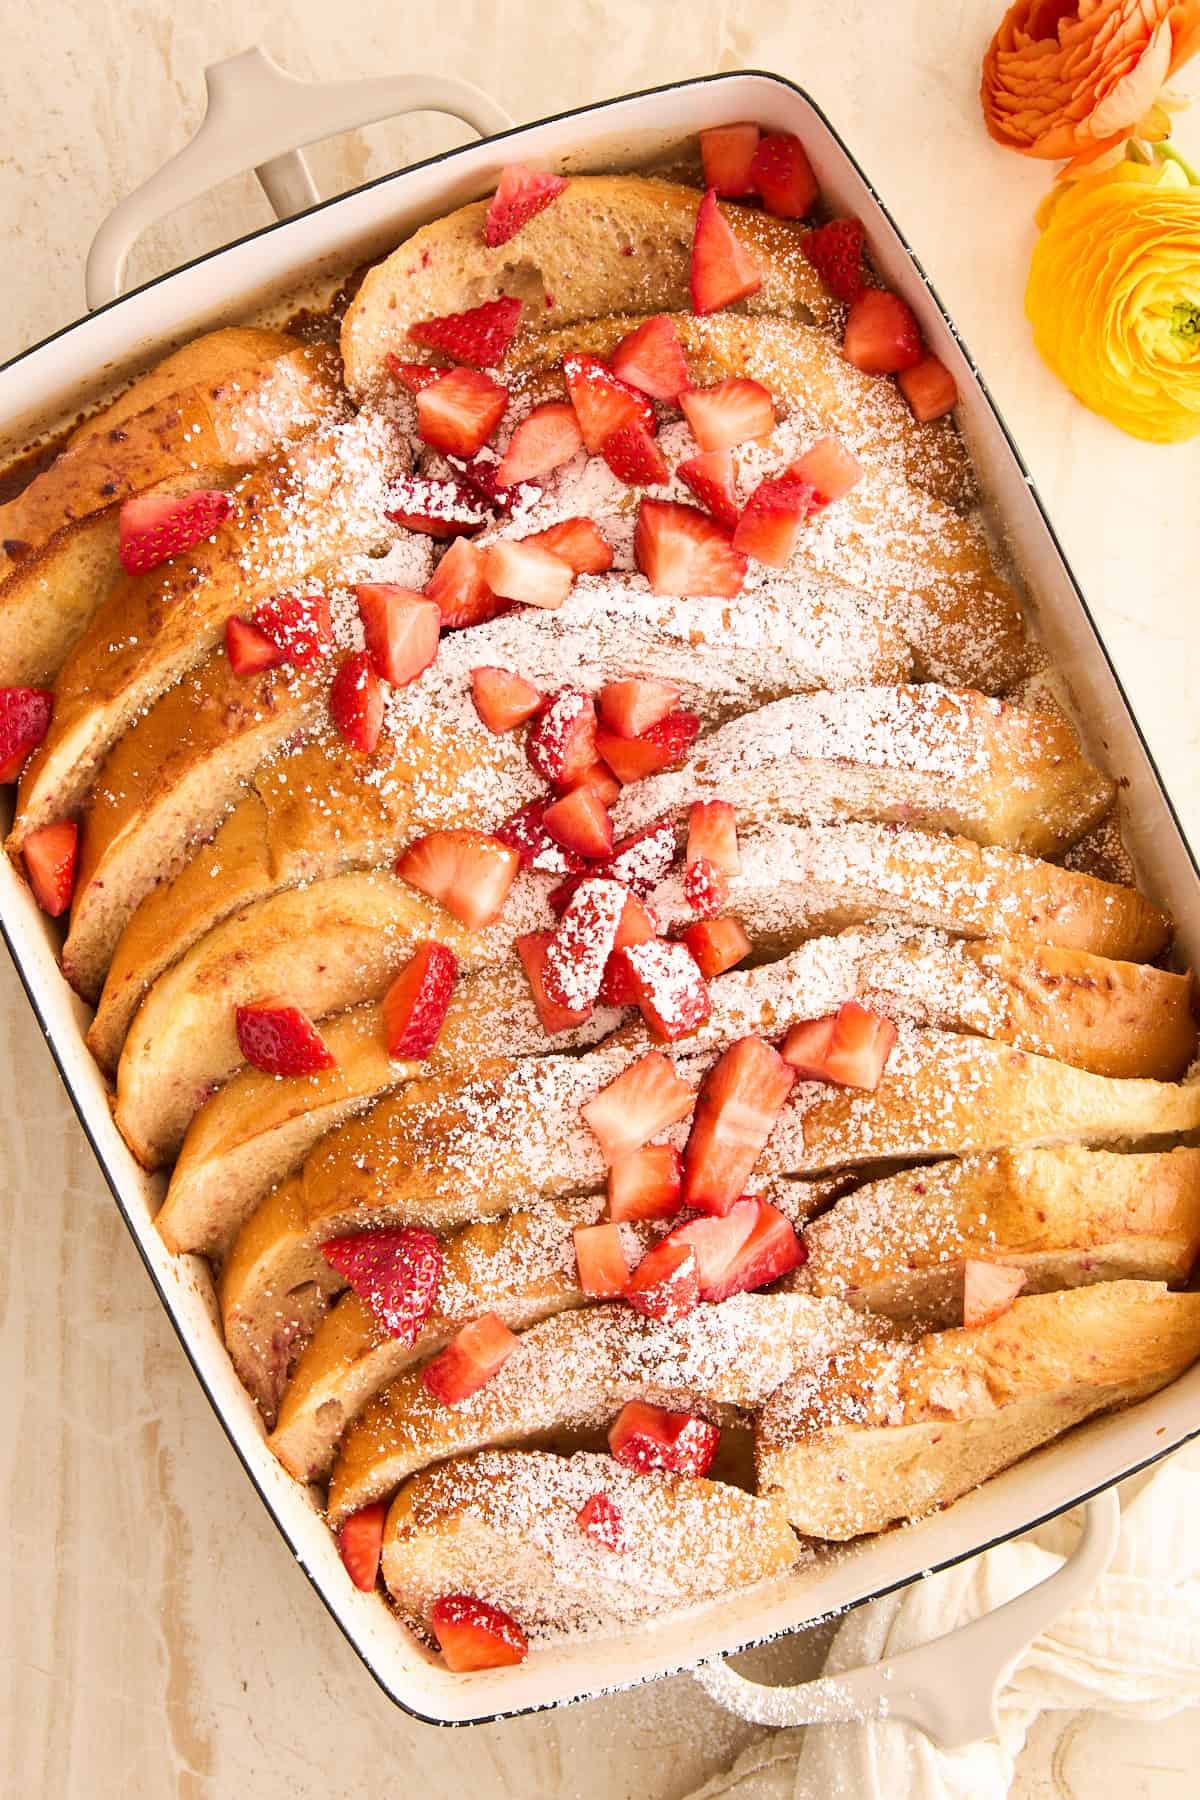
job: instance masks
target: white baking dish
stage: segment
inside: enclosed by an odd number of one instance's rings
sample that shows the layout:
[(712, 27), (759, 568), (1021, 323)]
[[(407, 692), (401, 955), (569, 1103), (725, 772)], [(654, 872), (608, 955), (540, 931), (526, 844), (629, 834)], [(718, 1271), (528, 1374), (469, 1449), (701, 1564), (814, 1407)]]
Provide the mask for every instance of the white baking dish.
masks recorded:
[[(0, 368), (0, 432), (11, 449), (34, 431), (75, 415), (83, 400), (199, 331), (253, 314), (307, 274), (347, 268), (391, 246), (416, 225), (490, 189), (503, 163), (517, 159), (568, 171), (636, 165), (663, 154), (707, 125), (748, 117), (802, 137), (832, 209), (863, 217), (874, 259), (889, 283), (911, 301), (932, 348), (952, 367), (962, 396), (961, 415), (997, 525), (1032, 593), (1037, 624), (1067, 682), (1090, 753), (1125, 783), (1126, 836), (1148, 889), (1178, 920), (1181, 957), (1200, 963), (1200, 875), (1083, 599), (1015, 448), (968, 354), (875, 191), (817, 107), (791, 83), (766, 74), (736, 74), (682, 83), (596, 105), (461, 148), (283, 221), (115, 301)], [(405, 1709), (430, 1721), (462, 1723), (567, 1701), (662, 1675), (804, 1625), (981, 1549), (1101, 1489), (1200, 1432), (1200, 1367), (1129, 1411), (1077, 1430), (940, 1514), (840, 1552), (798, 1574), (614, 1640), (534, 1651), (522, 1667), (464, 1678), (451, 1676), (400, 1627), (380, 1599), (351, 1589), (331, 1536), (307, 1494), (269, 1455), (255, 1410), (231, 1371), (217, 1326), (207, 1265), (169, 1256), (151, 1225), (162, 1187), (138, 1169), (112, 1123), (105, 1086), (82, 1041), (86, 1012), (57, 972), (56, 936), (7, 862), (0, 859), (0, 925), (80, 1118), (182, 1345), (248, 1474), (318, 1592), (381, 1686)], [(487, 129), (502, 115), (481, 96), (448, 83), (365, 83), (357, 101), (346, 83), (332, 90), (285, 81), (255, 52), (219, 72), (220, 118), (211, 109), (205, 151), (209, 178), (254, 162), (281, 206), (311, 197), (302, 166), (275, 157), (312, 137), (407, 106), (452, 110)], [(91, 266), (92, 292), (118, 284), (125, 241), (141, 223), (197, 185), (186, 151), (172, 176), (129, 202), (99, 241)], [(237, 116), (246, 80), (255, 87), (250, 115)]]

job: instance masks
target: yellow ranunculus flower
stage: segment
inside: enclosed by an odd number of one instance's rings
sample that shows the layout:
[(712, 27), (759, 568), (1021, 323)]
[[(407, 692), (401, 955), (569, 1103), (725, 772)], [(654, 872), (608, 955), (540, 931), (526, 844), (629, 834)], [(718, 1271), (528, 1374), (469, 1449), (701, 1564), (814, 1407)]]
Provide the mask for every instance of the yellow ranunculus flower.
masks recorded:
[(1200, 191), (1176, 160), (1146, 164), (1128, 161), (1078, 180), (1054, 194), (1038, 219), (1043, 231), (1033, 256), (1026, 293), (1026, 307), (1038, 349), (1049, 366), (1082, 402), (1133, 435), (1159, 442), (1178, 442), (1200, 433)]

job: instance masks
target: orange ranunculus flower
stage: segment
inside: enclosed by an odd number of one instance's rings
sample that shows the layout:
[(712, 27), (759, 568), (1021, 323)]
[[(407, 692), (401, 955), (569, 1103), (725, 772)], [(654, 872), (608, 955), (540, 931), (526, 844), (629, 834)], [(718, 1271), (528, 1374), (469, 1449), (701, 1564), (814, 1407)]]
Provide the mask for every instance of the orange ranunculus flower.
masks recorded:
[[(998, 29), (984, 57), (981, 98), (987, 129), (994, 139), (1025, 154), (1053, 160), (1074, 159), (1080, 166), (1135, 134), (1140, 123), (1153, 113), (1163, 87), (1175, 70), (1200, 49), (1200, 0), (1051, 0), (1015, 0)], [(1138, 135), (1157, 137), (1163, 134), (1152, 127)]]
[(1101, 173), (1089, 173), (1056, 194), (1042, 216), (1043, 230), (1034, 253), (1026, 294), (1026, 308), (1042, 358), (1082, 402), (1135, 436), (1167, 444), (1200, 434), (1200, 191), (1176, 159), (1146, 164), (1125, 161)]

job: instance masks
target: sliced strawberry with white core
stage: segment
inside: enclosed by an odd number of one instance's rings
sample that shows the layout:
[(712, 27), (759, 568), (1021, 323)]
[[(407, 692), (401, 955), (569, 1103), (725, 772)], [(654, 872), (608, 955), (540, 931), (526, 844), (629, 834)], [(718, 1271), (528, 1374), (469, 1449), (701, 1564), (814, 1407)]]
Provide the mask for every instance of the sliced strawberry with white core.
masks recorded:
[(367, 652), (355, 652), (339, 668), (330, 690), (329, 704), (331, 716), (342, 737), (354, 748), (369, 755), (376, 748), (382, 728), (384, 705), (383, 692)]
[(421, 1379), (427, 1390), (446, 1405), (455, 1405), (477, 1392), (491, 1380), (518, 1346), (519, 1340), (493, 1311), (465, 1325), (445, 1348), (424, 1367)]
[(381, 1555), (384, 1530), (389, 1502), (379, 1500), (351, 1514), (340, 1527), (338, 1534), (339, 1555), (355, 1587), (369, 1593), (375, 1588)]
[(697, 1479), (706, 1474), (716, 1453), (720, 1435), (716, 1427), (693, 1415), (671, 1411), (639, 1401), (629, 1401), (608, 1430), (608, 1440), (611, 1453), (617, 1462), (640, 1473), (660, 1470)]
[(727, 903), (729, 896), (729, 878), (706, 857), (698, 857), (686, 863), (682, 885), (685, 898), (692, 909), (703, 917), (715, 917)]
[(542, 973), (543, 988), (552, 1002), (573, 1011), (591, 1007), (596, 1001), (613, 948), (627, 896), (624, 888), (616, 882), (585, 877), (581, 880), (559, 922), (548, 947)]
[(425, 589), (425, 595), (438, 605), (444, 628), (458, 628), (488, 621), (506, 609), (508, 603), (491, 591), (484, 576), (482, 551), (464, 538), (458, 538), (447, 549)]
[(500, 915), (521, 863), (517, 852), (494, 836), (469, 827), (431, 832), (410, 845), (395, 863), (396, 871), (406, 882), (440, 903), (463, 924), (475, 931), (493, 923)]
[[(819, 1066), (812, 1060), (821, 1043), (820, 1033), (815, 1030), (806, 1038), (796, 1037), (797, 1032), (808, 1030), (807, 1026), (792, 1027), (784, 1046), (785, 1059), (803, 1069), (807, 1078), (827, 1080), (840, 1085), (872, 1090), (877, 1086), (897, 1037), (897, 1029), (893, 1022), (853, 1001), (847, 1001), (831, 1019), (813, 1022), (814, 1027), (828, 1027), (828, 1034)], [(803, 1065), (795, 1060), (804, 1057)]]
[(439, 1598), (431, 1607), (430, 1622), (448, 1669), (455, 1673), (466, 1673), (518, 1664), (524, 1661), (528, 1651), (527, 1638), (516, 1621), (500, 1609), (473, 1596), (454, 1594)]
[(439, 350), (453, 361), (482, 369), (497, 366), (503, 359), (517, 326), (522, 304), (518, 298), (502, 297), (467, 310), (417, 322), (410, 327), (407, 334), (411, 341)]
[(570, 460), (582, 446), (582, 433), (574, 407), (566, 402), (547, 402), (534, 408), (515, 429), (498, 467), (497, 479), (502, 486), (511, 486), (520, 482), (537, 480)]
[(703, 452), (678, 464), (675, 472), (693, 492), (703, 508), (725, 529), (732, 532), (737, 524), (740, 510), (736, 491), (734, 466), (731, 453), (728, 449)]
[(680, 932), (680, 938), (694, 957), (705, 979), (709, 981), (733, 968), (749, 954), (752, 944), (740, 922), (735, 917), (705, 918)]
[(596, 791), (582, 784), (551, 805), (544, 814), (544, 827), (551, 837), (563, 847), (586, 859), (595, 860), (609, 855), (613, 847), (613, 829), (608, 811)]
[(826, 1064), (836, 1022), (836, 1014), (812, 1020), (796, 1022), (790, 1029), (779, 1052), (785, 1061), (795, 1069), (799, 1078), (805, 1080), (827, 1080)]
[(545, 990), (543, 975), (547, 951), (556, 934), (549, 930), (521, 935), (517, 938), (515, 947), (529, 983), (532, 999), (544, 1032), (549, 1037), (583, 1024), (593, 1011), (593, 1006), (589, 1004), (577, 1010), (564, 1007), (551, 1000)]
[(817, 506), (822, 506), (840, 499), (862, 479), (865, 471), (857, 459), (838, 437), (831, 435), (818, 440), (784, 472), (786, 476), (806, 482), (814, 491)]
[(898, 374), (897, 382), (918, 422), (931, 422), (949, 413), (958, 402), (958, 391), (953, 377), (943, 363), (936, 357), (927, 353), (921, 360)]
[(387, 367), (393, 378), (414, 395), (437, 382), (448, 371), (425, 363), (402, 361), (393, 351), (387, 351), (384, 356)]
[(899, 296), (881, 288), (864, 288), (851, 306), (847, 317), (843, 341), (843, 353), (848, 361), (863, 372), (875, 374), (896, 373), (913, 367), (921, 361), (924, 353), (919, 326), (913, 312)]
[(766, 1286), (802, 1264), (806, 1252), (789, 1220), (769, 1203), (753, 1197), (738, 1200), (726, 1215), (699, 1218), (674, 1229), (663, 1242), (688, 1242), (696, 1253), (699, 1269), (701, 1300), (717, 1304), (735, 1294)]
[(488, 206), (484, 223), (484, 240), (489, 247), (496, 247), (507, 242), (531, 219), (547, 207), (564, 191), (568, 184), (565, 178), (518, 164), (504, 166), (495, 192)]
[(741, 868), (735, 809), (730, 802), (717, 799), (710, 801), (697, 801), (692, 804), (689, 811), (686, 855), (685, 860), (689, 863), (701, 857), (707, 858), (714, 866), (731, 876), (739, 874)]
[(616, 1223), (603, 1223), (574, 1229), (573, 1235), (579, 1285), (582, 1292), (592, 1298), (607, 1299), (620, 1297), (625, 1293), (629, 1280), (629, 1271), (619, 1227)]
[(436, 602), (419, 593), (391, 584), (360, 584), (354, 589), (364, 629), (366, 652), (376, 673), (394, 685), (401, 686), (413, 681), (436, 660), (441, 624), (441, 614)]
[(761, 1038), (747, 1037), (729, 1047), (710, 1071), (702, 1085), (684, 1158), (683, 1203), (695, 1209), (720, 1216), (728, 1212), (742, 1193), (795, 1081), (795, 1071)]
[(640, 503), (634, 539), (635, 562), (655, 593), (694, 597), (709, 596), (733, 598), (741, 591), (747, 568), (746, 558), (733, 548), (730, 533), (708, 514), (688, 505), (643, 497)]
[(322, 1253), (331, 1266), (342, 1275), (390, 1337), (409, 1346), (417, 1341), (436, 1300), (442, 1278), (443, 1260), (438, 1237), (424, 1228), (407, 1227), (398, 1229), (364, 1232), (332, 1239), (322, 1244)]
[(671, 1145), (648, 1144), (620, 1157), (610, 1165), (608, 1177), (608, 1205), (610, 1218), (616, 1222), (668, 1218), (678, 1210), (682, 1166), (679, 1151)]
[(661, 1053), (652, 1050), (625, 1070), (581, 1108), (585, 1120), (596, 1137), (607, 1165), (633, 1152), (691, 1112), (695, 1096), (690, 1086)]
[(431, 1054), (445, 1019), (457, 974), (457, 961), (453, 952), (443, 944), (430, 940), (420, 945), (408, 963), (388, 988), (383, 1001), (384, 1036), (389, 1056), (394, 1059), (423, 1060)]
[(763, 137), (755, 153), (751, 167), (751, 177), (767, 211), (777, 216), (794, 219), (803, 217), (811, 208), (817, 196), (818, 184), (810, 162), (799, 140), (793, 134), (775, 133)]
[(483, 566), (484, 578), (491, 590), (502, 597), (548, 610), (556, 610), (564, 603), (574, 582), (574, 571), (562, 558), (537, 545), (513, 539), (500, 539), (488, 545), (484, 553)]
[(254, 610), (253, 621), (283, 652), (286, 661), (298, 668), (311, 668), (328, 653), (334, 641), (330, 599), (324, 594), (282, 595), (265, 600)]
[(754, 258), (720, 210), (715, 192), (711, 187), (704, 195), (697, 213), (691, 258), (690, 283), (693, 310), (700, 315), (709, 314), (757, 292), (762, 287), (762, 274)]
[(22, 845), (22, 854), (29, 883), (39, 906), (51, 917), (60, 917), (70, 906), (75, 886), (79, 838), (79, 825), (73, 820), (62, 820), (40, 827), (26, 836)]
[(221, 490), (199, 489), (183, 497), (154, 494), (139, 495), (125, 501), (120, 508), (118, 526), (118, 555), (122, 567), (129, 575), (136, 575), (152, 569), (210, 536), (233, 511), (233, 502), (229, 494)]
[(785, 567), (791, 558), (802, 526), (818, 505), (815, 490), (805, 481), (786, 475), (766, 479), (757, 487), (745, 505), (732, 539), (734, 549), (772, 567)]
[(657, 935), (656, 922), (643, 903), (636, 895), (628, 893), (614, 943), (599, 991), (598, 998), (601, 1004), (618, 1007), (636, 1004), (636, 992), (625, 965), (615, 960), (618, 951), (631, 945), (653, 940)]
[(679, 687), (673, 682), (650, 678), (632, 678), (608, 683), (600, 691), (597, 702), (601, 721), (610, 730), (625, 738), (636, 738), (669, 715), (678, 705), (681, 695)]
[(699, 1298), (711, 1302), (715, 1288), (723, 1283), (737, 1256), (751, 1235), (758, 1221), (758, 1206), (754, 1198), (739, 1199), (724, 1216), (699, 1216), (675, 1227), (662, 1242), (690, 1246), (696, 1258)]
[(580, 1529), (591, 1541), (607, 1551), (619, 1553), (626, 1549), (626, 1540), (622, 1513), (608, 1494), (601, 1492), (588, 1497), (576, 1516), (576, 1522)]
[(621, 379), (651, 397), (664, 401), (674, 401), (690, 384), (685, 354), (674, 322), (669, 316), (661, 314), (650, 317), (619, 341), (611, 355), (611, 368)]
[(848, 304), (852, 304), (863, 288), (863, 253), (865, 233), (861, 222), (856, 218), (838, 218), (808, 233), (800, 242), (807, 259), (833, 294)]
[(695, 713), (680, 711), (671, 714), (636, 738), (625, 738), (601, 728), (596, 733), (596, 747), (603, 760), (622, 784), (629, 784), (682, 762), (699, 732), (700, 721)]
[(681, 396), (680, 404), (693, 435), (703, 452), (728, 450), (749, 440), (765, 436), (775, 428), (775, 407), (770, 391), (757, 381), (746, 377), (732, 377), (711, 388), (693, 388)]
[(526, 743), (527, 757), (536, 772), (557, 788), (570, 788), (591, 768), (597, 757), (596, 717), (594, 704), (590, 695), (577, 688), (563, 688), (551, 696), (544, 710), (532, 725)]
[(599, 454), (606, 438), (620, 427), (629, 424), (640, 424), (652, 435), (656, 426), (656, 414), (649, 398), (623, 381), (599, 358), (586, 353), (571, 353), (563, 358), (564, 377), (588, 453)]
[(9, 782), (17, 778), (31, 750), (45, 738), (53, 712), (54, 697), (52, 690), (18, 686), (0, 687), (0, 782)]
[(445, 453), (470, 459), (481, 449), (499, 425), (508, 404), (508, 389), (480, 371), (458, 367), (448, 371), (438, 382), (420, 392), (416, 398), (419, 435), (424, 442)]
[(699, 138), (705, 185), (724, 198), (741, 198), (755, 193), (752, 165), (761, 137), (760, 129), (755, 123), (744, 122), (700, 131)]
[(279, 666), (286, 660), (285, 652), (254, 623), (234, 615), (227, 619), (224, 634), (226, 652), (231, 669), (235, 675), (245, 676)]
[(488, 730), (498, 734), (505, 733), (533, 716), (543, 702), (543, 695), (535, 685), (509, 670), (492, 666), (481, 666), (471, 670), (472, 692), (477, 713)]
[(1009, 1310), (1027, 1280), (1026, 1272), (1020, 1268), (994, 1264), (974, 1259), (964, 1261), (963, 1325), (969, 1329), (989, 1324)]
[(657, 940), (631, 946), (617, 953), (618, 966), (629, 973), (636, 995), (636, 1002), (648, 1026), (661, 1040), (674, 1041), (697, 1028), (711, 1012), (711, 1000), (701, 972), (684, 943)]
[(407, 530), (441, 539), (449, 539), (476, 532), (487, 522), (489, 511), (487, 504), (461, 482), (428, 479), (420, 476), (406, 474), (393, 480), (388, 489), (384, 511), (387, 518)]
[(249, 1064), (263, 1072), (277, 1076), (307, 1075), (335, 1066), (335, 1060), (313, 1022), (299, 1007), (282, 998), (267, 997), (238, 1007), (235, 1014), (236, 1035), (241, 1054)]
[(697, 1258), (690, 1244), (673, 1242), (669, 1236), (648, 1252), (628, 1280), (625, 1297), (631, 1307), (643, 1315), (664, 1323), (677, 1323), (691, 1313), (699, 1302), (700, 1290)]
[(607, 572), (613, 565), (612, 547), (597, 524), (586, 517), (572, 517), (526, 537), (524, 542), (538, 545), (560, 557), (570, 565), (577, 574), (593, 574)]
[[(584, 868), (584, 859), (566, 850), (551, 839), (544, 826), (544, 815), (553, 801), (549, 798), (542, 798), (529, 803), (498, 827), (495, 836), (518, 852), (522, 868), (531, 868), (540, 873), (555, 874), (572, 874)], [(559, 910), (564, 910), (569, 897), (567, 893)]]
[(611, 471), (620, 481), (630, 486), (660, 485), (669, 479), (669, 468), (661, 450), (653, 438), (639, 422), (619, 427), (607, 436), (602, 447), (602, 454)]

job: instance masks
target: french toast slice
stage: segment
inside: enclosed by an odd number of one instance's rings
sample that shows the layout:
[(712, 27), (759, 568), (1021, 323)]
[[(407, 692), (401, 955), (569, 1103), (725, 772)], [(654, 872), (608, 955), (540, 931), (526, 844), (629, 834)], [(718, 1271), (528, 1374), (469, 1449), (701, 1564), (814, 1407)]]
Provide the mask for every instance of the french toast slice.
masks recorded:
[[(509, 1613), (525, 1630), (546, 1639), (576, 1629), (618, 1628), (782, 1574), (796, 1562), (801, 1550), (777, 1503), (753, 1496), (728, 1483), (628, 1470), (607, 1456), (582, 1452), (566, 1458), (541, 1451), (483, 1451), (422, 1472), (405, 1483), (388, 1509), (381, 1563), (385, 1583), (403, 1615), (428, 1629), (432, 1605), (446, 1593), (469, 1593)], [(608, 1496), (621, 1520), (621, 1553), (590, 1542), (577, 1522), (581, 1509), (597, 1492)]]
[(1027, 1294), (1130, 1277), (1171, 1283), (1186, 1281), (1200, 1251), (1200, 1149), (1180, 1147), (1164, 1152), (1118, 1154), (1069, 1144), (1052, 1148), (1009, 1150), (902, 1171), (854, 1190), (806, 1226), (807, 1261), (789, 1280), (800, 1291), (832, 1296), (903, 1322), (918, 1318), (927, 1329), (961, 1323), (963, 1263), (972, 1258), (1023, 1270)]
[(1118, 1281), (1019, 1298), (991, 1324), (928, 1335), (914, 1344), (852, 1346), (785, 1386), (764, 1406), (757, 1428), (756, 1461), (760, 1493), (781, 1496), (793, 1526), (808, 1537), (844, 1540), (941, 1508), (1027, 1453), (1098, 1412), (1130, 1403), (1164, 1386), (1200, 1356), (1200, 1293), (1174, 1293), (1151, 1281)]

